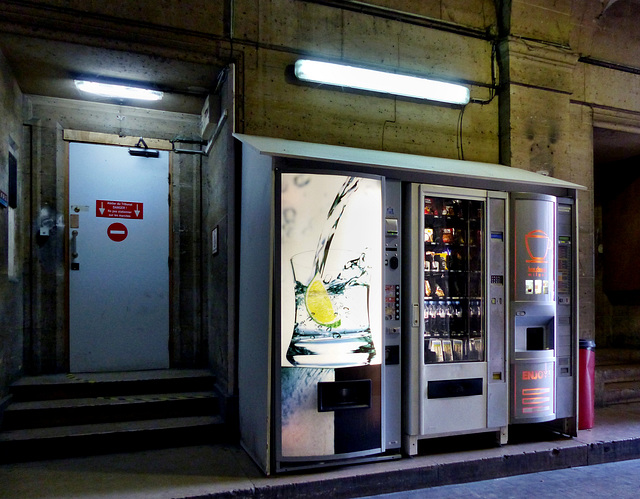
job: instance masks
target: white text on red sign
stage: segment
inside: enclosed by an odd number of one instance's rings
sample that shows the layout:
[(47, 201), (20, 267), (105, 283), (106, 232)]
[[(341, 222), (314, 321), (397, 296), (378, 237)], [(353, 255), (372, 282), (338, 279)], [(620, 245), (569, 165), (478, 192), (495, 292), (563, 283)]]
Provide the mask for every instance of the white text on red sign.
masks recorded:
[(115, 201), (107, 200), (96, 200), (96, 217), (111, 218), (136, 219), (143, 219), (143, 202), (137, 202)]

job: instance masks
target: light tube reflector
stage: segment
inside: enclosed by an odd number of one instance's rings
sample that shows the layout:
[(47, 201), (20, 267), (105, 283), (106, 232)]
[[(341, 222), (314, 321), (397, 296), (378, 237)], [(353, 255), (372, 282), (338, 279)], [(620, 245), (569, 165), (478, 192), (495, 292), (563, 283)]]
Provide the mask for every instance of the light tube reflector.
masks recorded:
[(462, 85), (442, 82), (429, 79), (350, 66), (310, 60), (301, 59), (295, 62), (294, 73), (297, 78), (303, 81), (346, 87), (413, 98), (431, 100), (460, 105), (466, 105), (470, 99), (470, 92), (468, 88)]
[(121, 98), (143, 100), (154, 101), (161, 100), (164, 92), (136, 87), (106, 83), (84, 80), (75, 80), (75, 84), (78, 89), (82, 91), (105, 97), (116, 98)]

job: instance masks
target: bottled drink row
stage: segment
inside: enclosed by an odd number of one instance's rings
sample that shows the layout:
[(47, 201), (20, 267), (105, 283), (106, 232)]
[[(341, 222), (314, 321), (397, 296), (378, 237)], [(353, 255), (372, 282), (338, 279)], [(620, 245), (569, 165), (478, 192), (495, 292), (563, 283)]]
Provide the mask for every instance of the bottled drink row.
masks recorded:
[(483, 361), (482, 306), (482, 300), (478, 299), (471, 300), (449, 300), (425, 302), (424, 311), (424, 335), (425, 363), (473, 361)]
[(453, 337), (481, 336), (482, 330), (482, 300), (478, 299), (471, 300), (449, 300), (425, 302), (424, 309), (424, 332), (425, 338), (438, 337), (444, 337), (448, 338)]

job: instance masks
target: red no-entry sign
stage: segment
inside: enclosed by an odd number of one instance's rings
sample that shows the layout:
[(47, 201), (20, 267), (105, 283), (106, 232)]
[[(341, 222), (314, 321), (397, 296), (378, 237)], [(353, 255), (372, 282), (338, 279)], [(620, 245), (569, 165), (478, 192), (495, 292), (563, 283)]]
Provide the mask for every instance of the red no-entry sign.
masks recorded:
[(107, 229), (107, 234), (110, 239), (116, 242), (121, 242), (127, 237), (128, 233), (128, 229), (124, 224), (120, 223), (112, 223)]

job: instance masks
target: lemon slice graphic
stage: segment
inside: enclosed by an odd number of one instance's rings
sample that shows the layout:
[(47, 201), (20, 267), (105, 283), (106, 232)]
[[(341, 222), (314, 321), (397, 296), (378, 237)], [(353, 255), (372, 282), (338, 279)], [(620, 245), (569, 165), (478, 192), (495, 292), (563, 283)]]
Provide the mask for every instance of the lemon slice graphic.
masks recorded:
[(341, 321), (334, 310), (326, 289), (321, 279), (316, 275), (309, 285), (305, 294), (305, 302), (307, 310), (311, 318), (319, 324), (330, 328), (339, 326)]

